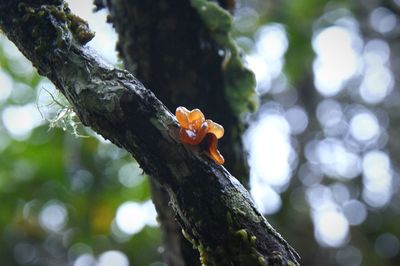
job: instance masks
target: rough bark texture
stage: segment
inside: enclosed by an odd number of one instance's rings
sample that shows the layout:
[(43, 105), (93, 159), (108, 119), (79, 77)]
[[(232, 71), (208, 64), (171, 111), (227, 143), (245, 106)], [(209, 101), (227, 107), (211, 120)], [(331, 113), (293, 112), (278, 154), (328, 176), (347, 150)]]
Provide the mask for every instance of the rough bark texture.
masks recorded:
[(157, 2), (136, 0), (113, 0), (107, 2), (111, 14), (110, 18), (119, 35), (118, 51), (127, 69), (137, 77), (145, 86), (153, 91), (157, 96), (170, 110), (174, 110), (180, 105), (191, 109), (198, 108), (204, 112), (206, 116), (223, 125), (226, 133), (219, 143), (220, 149), (226, 160), (226, 168), (236, 176), (246, 187), (248, 180), (248, 170), (243, 150), (241, 138), (244, 126), (238, 115), (232, 111), (224, 87), (222, 62), (225, 56), (222, 52), (224, 48), (217, 44), (213, 39), (210, 31), (204, 24), (189, 0), (162, 0)]
[[(238, 115), (230, 108), (225, 89), (222, 64), (225, 56), (221, 51), (225, 50), (213, 40), (211, 31), (206, 27), (196, 10), (192, 6), (190, 0), (164, 0), (155, 2), (138, 0), (134, 1), (122, 0), (113, 0), (106, 2), (110, 12), (110, 18), (119, 35), (118, 50), (126, 68), (133, 73), (146, 87), (151, 89), (162, 102), (171, 110), (181, 105), (190, 108), (199, 108), (206, 113), (207, 117), (212, 119), (223, 125), (226, 133), (219, 143), (220, 149), (226, 160), (225, 167), (247, 188), (249, 173), (241, 138), (244, 126)], [(172, 209), (168, 205), (168, 196), (159, 186), (155, 186), (153, 181), (152, 192), (152, 197), (157, 209), (165, 240), (165, 256), (168, 264), (177, 266), (182, 265), (194, 266), (199, 264), (198, 255), (182, 236), (180, 227), (176, 224), (174, 229), (174, 221), (168, 220), (174, 217)], [(222, 6), (230, 9), (234, 8), (234, 1), (218, 1)]]
[(203, 263), (209, 265), (265, 265), (270, 264), (285, 265), (298, 264), (298, 255), (267, 222), (263, 216), (258, 212), (244, 187), (224, 168), (215, 164), (193, 147), (183, 146), (178, 139), (178, 125), (175, 118), (158, 99), (128, 72), (114, 68), (104, 63), (95, 53), (83, 45), (93, 36), (84, 22), (72, 14), (61, 0), (33, 1), (0, 0), (0, 27), (34, 65), (38, 69), (39, 73), (48, 77), (66, 97), (73, 106), (82, 122), (120, 147), (124, 148), (134, 156), (144, 170), (168, 191), (178, 220), (185, 232), (185, 236), (199, 249)]

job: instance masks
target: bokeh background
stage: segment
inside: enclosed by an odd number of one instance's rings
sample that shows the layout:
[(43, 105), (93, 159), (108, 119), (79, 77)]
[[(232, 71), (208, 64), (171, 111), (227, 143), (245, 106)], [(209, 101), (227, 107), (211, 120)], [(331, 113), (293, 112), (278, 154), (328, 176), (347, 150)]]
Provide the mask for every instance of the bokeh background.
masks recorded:
[[(315, 0), (301, 1), (239, 0), (234, 16), (235, 36), (249, 67), (255, 72), (260, 106), (256, 113), (245, 116), (249, 123), (244, 139), (251, 171), (251, 192), (257, 205), (271, 223), (301, 253), (303, 265), (400, 265), (400, 198), (399, 194), (400, 118), (400, 95), (398, 74), (400, 69), (400, 0), (338, 1)], [(50, 81), (39, 76), (28, 60), (0, 32), (0, 265), (56, 265), (93, 266), (162, 265), (163, 248), (154, 207), (150, 199), (148, 178), (130, 156), (79, 123), (75, 115)], [(111, 63), (120, 66), (115, 50), (117, 36), (106, 20), (106, 9), (93, 14), (91, 1), (69, 0), (71, 9), (88, 21), (96, 36), (89, 44)]]

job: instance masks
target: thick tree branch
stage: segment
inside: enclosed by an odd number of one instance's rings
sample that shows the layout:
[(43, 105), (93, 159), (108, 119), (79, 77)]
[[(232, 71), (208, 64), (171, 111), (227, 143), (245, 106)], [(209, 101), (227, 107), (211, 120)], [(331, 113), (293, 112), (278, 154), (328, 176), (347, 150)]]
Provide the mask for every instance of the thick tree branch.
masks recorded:
[(158, 181), (168, 192), (178, 219), (186, 235), (199, 250), (204, 264), (227, 265), (260, 265), (273, 264), (284, 265), (297, 264), (298, 257), (295, 252), (267, 222), (263, 216), (257, 211), (248, 193), (238, 181), (221, 166), (216, 165), (195, 148), (182, 145), (178, 139), (178, 125), (174, 117), (158, 99), (128, 72), (114, 68), (106, 64), (93, 52), (83, 45), (92, 36), (85, 23), (71, 13), (61, 0), (27, 1), (0, 0), (0, 27), (42, 74), (50, 78), (74, 107), (82, 122), (117, 145), (124, 148), (134, 156), (144, 170)]
[[(191, 108), (199, 108), (205, 112), (207, 116), (224, 125), (226, 134), (219, 144), (219, 148), (225, 158), (225, 167), (246, 187), (248, 183), (249, 174), (241, 137), (244, 129), (244, 125), (238, 114), (233, 111), (229, 103), (229, 94), (233, 91), (226, 88), (228, 84), (224, 81), (224, 62), (228, 48), (218, 44), (213, 38), (213, 31), (209, 29), (189, 0), (161, 0), (156, 2), (137, 0), (114, 0), (106, 2), (110, 12), (109, 18), (119, 35), (118, 50), (126, 68), (133, 73), (146, 87), (151, 89), (164, 104), (171, 110), (181, 105)], [(181, 266), (185, 265), (192, 266), (199, 265), (198, 252), (194, 250), (182, 236), (180, 226), (175, 223), (173, 211), (168, 205), (166, 192), (152, 182), (152, 197), (159, 215), (159, 219), (165, 240), (165, 260), (170, 265)], [(234, 1), (218, 1), (225, 7), (233, 8)], [(227, 13), (221, 8), (220, 13)]]
[[(110, 18), (119, 35), (118, 50), (126, 68), (138, 78), (146, 87), (151, 89), (164, 104), (172, 111), (181, 104), (191, 109), (198, 108), (205, 111), (206, 115), (225, 126), (226, 133), (220, 143), (220, 149), (224, 155), (227, 169), (237, 177), (246, 188), (248, 184), (248, 170), (241, 138), (244, 126), (238, 114), (233, 111), (230, 95), (236, 93), (224, 79), (225, 71), (224, 66), (230, 53), (229, 48), (218, 43), (214, 39), (215, 30), (209, 29), (189, 0), (161, 0), (156, 2), (137, 0), (112, 0), (106, 2), (110, 12)], [(236, 73), (237, 79), (243, 73)], [(242, 102), (249, 101), (244, 96)], [(219, 18), (214, 18), (216, 25)], [(249, 111), (245, 108), (242, 112)]]

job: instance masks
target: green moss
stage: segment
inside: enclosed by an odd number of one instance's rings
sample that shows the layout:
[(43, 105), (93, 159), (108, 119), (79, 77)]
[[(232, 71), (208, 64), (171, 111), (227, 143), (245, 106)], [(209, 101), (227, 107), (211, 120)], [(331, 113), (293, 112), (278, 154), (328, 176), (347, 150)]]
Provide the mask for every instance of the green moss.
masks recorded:
[(195, 248), (197, 248), (199, 246), (199, 242), (198, 244), (195, 239), (191, 236), (183, 229), (182, 228), (182, 233), (185, 239), (189, 241), (193, 246)]
[(255, 245), (257, 238), (255, 236), (251, 236), (250, 239), (250, 243), (253, 245)]
[(205, 248), (205, 246), (204, 245), (200, 243), (199, 247), (198, 245), (198, 250), (200, 254), (200, 261), (202, 266), (215, 265), (218, 265), (214, 263), (216, 262), (215, 261), (213, 257), (209, 251), (207, 250), (211, 250), (209, 248)]
[(247, 231), (244, 229), (242, 229), (235, 232), (240, 238), (241, 236), (242, 241), (247, 241), (248, 239)]
[(256, 249), (256, 237), (252, 235), (244, 228), (237, 230), (234, 229), (234, 224), (231, 213), (227, 211), (226, 216), (226, 220), (228, 228), (227, 232), (228, 234), (226, 244), (218, 246), (213, 249), (209, 247), (205, 250), (203, 245), (197, 246), (201, 255), (203, 265), (231, 265), (230, 263), (237, 265), (266, 265), (265, 259), (263, 257)]
[(227, 251), (229, 257), (231, 257), (234, 262), (239, 265), (264, 265), (265, 260), (262, 255), (257, 251), (256, 242), (256, 237), (251, 235), (246, 229), (241, 229), (234, 231), (232, 227), (228, 230), (230, 231), (229, 242), (230, 244)]
[(192, 6), (196, 9), (202, 20), (205, 26), (211, 34), (212, 37), (224, 53), (225, 57), (221, 65), (224, 77), (225, 92), (231, 108), (237, 116), (244, 112), (253, 111), (256, 107), (255, 87), (256, 83), (255, 76), (249, 69), (245, 67), (238, 48), (231, 37), (232, 21), (231, 15), (225, 10), (216, 4), (216, 3), (205, 0), (191, 0)]
[(52, 1), (52, 4), (46, 5), (34, 5), (27, 1), (18, 4), (18, 10), (22, 13), (22, 18), (18, 23), (21, 28), (26, 31), (27, 35), (33, 37), (35, 42), (35, 50), (39, 52), (57, 51), (57, 49), (66, 48), (69, 48), (74, 41), (81, 45), (84, 45), (94, 37), (94, 33), (89, 28), (87, 22), (72, 14), (67, 4), (61, 1)]
[(252, 207), (248, 201), (241, 194), (234, 191), (230, 191), (224, 199), (227, 205), (231, 207), (234, 211), (237, 214), (241, 215), (250, 219), (254, 222), (259, 224), (262, 220), (262, 218), (252, 211)]
[(190, 235), (183, 229), (182, 228), (182, 233), (186, 240), (187, 239), (193, 246), (193, 248), (197, 248), (199, 252), (201, 265), (203, 266), (210, 265), (215, 265), (215, 263), (212, 254), (212, 249), (209, 247), (204, 246), (204, 244), (200, 242), (198, 242)]
[(221, 8), (214, 2), (209, 2), (201, 0), (192, 0), (191, 2), (193, 7), (197, 9), (200, 16), (208, 29), (212, 31), (220, 31), (229, 32), (232, 26), (232, 18), (228, 12)]
[[(200, 242), (197, 246), (200, 254), (200, 258), (202, 265), (259, 265), (263, 266), (267, 264), (263, 256), (257, 251), (256, 244), (256, 237), (252, 235), (244, 228), (237, 230), (234, 229), (233, 221), (230, 212), (227, 212), (226, 217), (227, 224), (228, 226), (226, 244), (218, 246), (214, 248), (208, 247), (206, 249), (204, 244)], [(184, 233), (185, 237), (191, 242), (193, 243), (192, 237), (191, 237), (186, 233)]]
[(86, 21), (85, 21), (79, 17), (71, 13), (68, 13), (67, 17), (69, 22), (69, 26), (71, 31), (78, 42), (83, 45), (90, 41), (94, 36), (94, 32), (91, 31)]
[(265, 257), (260, 256), (259, 258), (258, 256), (258, 264), (261, 266), (267, 266), (268, 265), (264, 258)]

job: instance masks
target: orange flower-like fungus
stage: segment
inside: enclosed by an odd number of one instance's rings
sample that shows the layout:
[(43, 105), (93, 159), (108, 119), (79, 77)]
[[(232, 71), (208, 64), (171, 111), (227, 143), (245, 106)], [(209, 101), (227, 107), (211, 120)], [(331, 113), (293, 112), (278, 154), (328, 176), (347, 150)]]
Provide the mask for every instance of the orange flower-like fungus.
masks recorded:
[(206, 120), (202, 112), (198, 109), (194, 109), (190, 111), (184, 107), (178, 107), (176, 110), (176, 117), (180, 125), (180, 129), (179, 136), (181, 141), (188, 144), (194, 145), (198, 145), (204, 140), (206, 147), (207, 155), (212, 159), (218, 164), (224, 164), (224, 158), (217, 149), (218, 141), (224, 134), (224, 128), (220, 125), (208, 119)]

